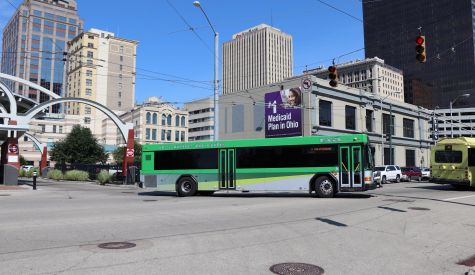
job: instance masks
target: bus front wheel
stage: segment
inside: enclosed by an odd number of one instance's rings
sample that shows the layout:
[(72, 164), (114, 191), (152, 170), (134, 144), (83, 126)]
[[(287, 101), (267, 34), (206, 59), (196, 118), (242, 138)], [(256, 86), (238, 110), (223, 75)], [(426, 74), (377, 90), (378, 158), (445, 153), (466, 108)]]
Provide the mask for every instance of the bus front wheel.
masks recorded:
[(315, 191), (318, 197), (323, 198), (331, 198), (333, 197), (335, 193), (335, 189), (333, 184), (329, 178), (325, 176), (324, 176), (317, 178), (315, 182)]
[(196, 194), (197, 190), (197, 185), (195, 181), (192, 178), (188, 177), (182, 177), (178, 182), (176, 187), (177, 195), (180, 197), (193, 196)]

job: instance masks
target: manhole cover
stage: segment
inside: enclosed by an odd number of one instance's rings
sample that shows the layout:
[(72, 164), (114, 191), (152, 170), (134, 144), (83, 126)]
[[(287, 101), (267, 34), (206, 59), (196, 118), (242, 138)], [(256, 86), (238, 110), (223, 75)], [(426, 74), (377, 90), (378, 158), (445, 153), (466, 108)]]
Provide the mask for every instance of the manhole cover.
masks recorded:
[(147, 202), (155, 202), (158, 200), (149, 199), (145, 199), (142, 201)]
[(399, 202), (414, 202), (413, 200), (397, 199), (384, 199), (383, 201)]
[(426, 211), (431, 210), (429, 208), (417, 207), (410, 207), (407, 209), (415, 210)]
[(108, 249), (125, 249), (132, 248), (136, 246), (136, 244), (128, 242), (111, 242), (107, 243), (103, 243), (98, 245), (99, 248)]
[(471, 267), (475, 266), (475, 255), (472, 256), (464, 260), (457, 263), (457, 264), (466, 266)]
[(324, 273), (324, 269), (318, 266), (302, 263), (280, 263), (282, 264), (277, 264), (270, 267), (270, 271), (274, 273), (274, 274), (287, 275), (317, 275), (322, 274)]

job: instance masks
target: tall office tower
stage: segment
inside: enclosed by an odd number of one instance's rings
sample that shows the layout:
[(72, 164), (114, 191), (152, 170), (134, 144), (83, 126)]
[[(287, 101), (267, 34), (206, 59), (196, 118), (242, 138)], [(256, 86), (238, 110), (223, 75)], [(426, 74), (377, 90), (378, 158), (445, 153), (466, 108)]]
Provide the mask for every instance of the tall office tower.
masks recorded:
[[(114, 33), (104, 31), (96, 29), (92, 29), (87, 32), (83, 32), (68, 43), (68, 54), (69, 58), (67, 75), (68, 83), (68, 97), (78, 97), (92, 100), (105, 106), (119, 114), (133, 109), (135, 101), (135, 85), (136, 53), (137, 41), (115, 37)], [(84, 116), (84, 125), (87, 125), (96, 136), (101, 136), (102, 128), (102, 120), (106, 118), (104, 114), (90, 106), (79, 103), (72, 102), (67, 104), (66, 109), (67, 114)]]
[[(366, 57), (378, 57), (384, 59), (386, 63), (403, 71), (405, 96), (406, 102), (430, 108), (447, 108), (450, 101), (462, 94), (473, 94), (468, 98), (460, 98), (453, 107), (475, 106), (475, 71), (474, 28), (475, 8), (470, 0), (400, 0), (398, 1), (363, 1), (364, 33)], [(420, 34), (425, 35), (427, 59), (424, 64), (416, 60), (416, 39)]]
[(293, 75), (293, 55), (292, 36), (266, 24), (262, 24), (257, 26), (243, 31), (232, 36), (232, 40), (223, 44), (223, 94), (227, 94), (257, 87), (280, 81)]
[[(30, 81), (50, 90), (59, 95), (64, 96), (65, 70), (65, 63), (63, 53), (66, 49), (66, 43), (73, 38), (82, 30), (83, 24), (77, 13), (77, 5), (75, 0), (25, 0), (16, 11), (3, 30), (3, 48), (1, 70), (4, 73), (16, 76)], [(40, 93), (36, 90), (11, 81), (5, 81), (6, 85), (15, 92), (40, 102), (49, 100), (49, 96)], [(60, 112), (60, 106), (55, 104), (50, 111), (54, 113)]]

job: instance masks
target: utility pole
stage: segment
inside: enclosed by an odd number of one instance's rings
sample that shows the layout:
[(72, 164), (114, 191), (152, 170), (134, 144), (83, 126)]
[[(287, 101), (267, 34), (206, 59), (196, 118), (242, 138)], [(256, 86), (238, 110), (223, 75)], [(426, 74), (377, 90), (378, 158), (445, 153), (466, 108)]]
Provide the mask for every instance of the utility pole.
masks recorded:
[(390, 164), (394, 164), (393, 155), (392, 148), (393, 150), (392, 141), (392, 136), (394, 124), (393, 126), (392, 106), (392, 103), (390, 103), (390, 119), (389, 117), (390, 123), (389, 140), (389, 154)]

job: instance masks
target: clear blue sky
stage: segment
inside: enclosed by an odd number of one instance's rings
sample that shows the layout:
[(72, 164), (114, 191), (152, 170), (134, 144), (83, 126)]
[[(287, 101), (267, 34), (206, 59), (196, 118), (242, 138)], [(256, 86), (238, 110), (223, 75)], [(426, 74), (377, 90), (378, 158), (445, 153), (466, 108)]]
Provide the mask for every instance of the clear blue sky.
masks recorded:
[[(128, 1), (122, 0), (108, 1), (78, 0), (79, 15), (85, 21), (85, 29), (96, 28), (110, 31), (123, 38), (138, 40), (136, 98), (139, 103), (149, 96), (161, 96), (164, 100), (172, 102), (183, 102), (212, 95), (213, 65), (213, 35), (202, 13), (192, 5), (193, 0), (168, 0), (189, 24), (195, 28), (202, 41), (192, 32), (166, 0), (142, 0)], [(307, 64), (309, 68), (330, 64), (332, 59), (341, 55), (364, 47), (363, 28), (362, 23), (315, 0), (253, 0), (230, 1), (222, 0), (202, 0), (201, 4), (220, 35), (220, 44), (231, 39), (232, 34), (262, 23), (271, 25), (293, 36), (294, 56), (294, 75), (300, 74)], [(322, 0), (362, 20), (361, 0)], [(13, 12), (11, 5), (5, 0), (0, 0), (0, 28), (2, 28)], [(364, 50), (341, 58), (340, 62), (364, 57)], [(205, 88), (198, 88), (176, 83), (177, 77), (200, 82), (182, 81), (187, 84), (203, 86)], [(21, 0), (9, 0), (16, 6), (20, 4)]]

